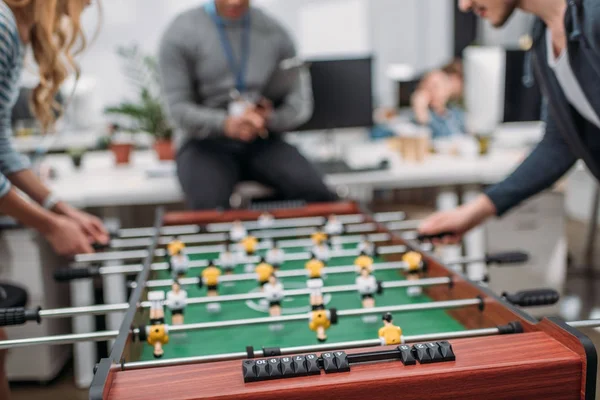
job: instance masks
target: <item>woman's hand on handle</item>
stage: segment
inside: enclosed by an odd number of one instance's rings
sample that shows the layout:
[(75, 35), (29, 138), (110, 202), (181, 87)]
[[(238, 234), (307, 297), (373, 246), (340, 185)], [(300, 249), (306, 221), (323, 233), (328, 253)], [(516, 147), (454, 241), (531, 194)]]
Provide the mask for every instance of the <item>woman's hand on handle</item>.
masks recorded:
[(432, 240), (434, 244), (454, 244), (459, 243), (467, 232), (482, 223), (490, 217), (496, 214), (496, 207), (486, 195), (482, 195), (474, 201), (450, 211), (439, 212), (432, 215), (423, 221), (418, 230), (419, 234), (426, 235), (434, 235), (446, 232), (453, 232), (453, 236), (446, 236), (441, 239)]
[(57, 254), (68, 257), (80, 254), (85, 254), (94, 253), (91, 243), (86, 234), (76, 222), (66, 216), (55, 215), (47, 230), (42, 233), (46, 239), (51, 245)]
[(57, 211), (63, 216), (69, 219), (79, 226), (87, 238), (89, 243), (107, 244), (110, 239), (110, 234), (100, 219), (90, 214), (86, 213), (67, 204), (61, 202), (56, 206)]

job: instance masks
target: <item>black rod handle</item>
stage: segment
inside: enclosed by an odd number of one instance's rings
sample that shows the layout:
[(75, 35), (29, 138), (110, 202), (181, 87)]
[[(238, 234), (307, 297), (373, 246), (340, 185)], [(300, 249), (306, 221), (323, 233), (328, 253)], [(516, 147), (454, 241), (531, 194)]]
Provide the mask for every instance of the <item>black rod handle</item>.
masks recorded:
[(0, 309), (0, 326), (12, 326), (23, 325), (29, 321), (35, 321), (39, 323), (41, 322), (40, 313), (39, 313), (41, 309), (27, 310), (21, 306), (17, 308), (10, 308)]
[(518, 292), (513, 294), (505, 293), (502, 296), (510, 303), (522, 307), (531, 307), (553, 305), (559, 301), (560, 297), (559, 293), (553, 289), (538, 289), (534, 290), (527, 290)]
[(515, 251), (511, 252), (506, 252), (491, 254), (486, 255), (486, 264), (507, 265), (522, 264), (529, 261), (529, 254), (525, 252)]
[(98, 267), (69, 268), (60, 268), (54, 272), (54, 279), (58, 282), (68, 282), (74, 280), (90, 278), (100, 275)]

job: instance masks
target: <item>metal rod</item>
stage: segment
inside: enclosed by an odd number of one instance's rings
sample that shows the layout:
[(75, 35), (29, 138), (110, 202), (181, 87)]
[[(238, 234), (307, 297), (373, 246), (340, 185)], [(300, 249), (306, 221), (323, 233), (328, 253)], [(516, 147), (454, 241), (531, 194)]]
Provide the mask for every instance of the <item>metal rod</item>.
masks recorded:
[(571, 322), (567, 322), (567, 324), (574, 328), (595, 328), (600, 327), (600, 319), (594, 319), (596, 320), (575, 321)]
[[(281, 228), (311, 226), (323, 226), (326, 222), (326, 217), (300, 217), (298, 218), (285, 218), (273, 220), (269, 227)], [(197, 225), (184, 225), (180, 226), (173, 226), (163, 227), (159, 230), (161, 235), (176, 235), (195, 234), (200, 232), (200, 227)], [(147, 228), (121, 229), (118, 233), (120, 238), (135, 238), (153, 236), (156, 229), (149, 227)], [(405, 219), (406, 215), (402, 212), (382, 212), (384, 213), (374, 213), (373, 218), (376, 222), (391, 222)], [(233, 223), (213, 223), (205, 225), (206, 231), (213, 233), (227, 233), (231, 228)], [(338, 220), (344, 224), (361, 223), (364, 221), (364, 214), (337, 215)], [(260, 229), (262, 228), (258, 221), (246, 221), (242, 223), (247, 230)]]
[(77, 307), (54, 309), (39, 310), (39, 316), (44, 319), (55, 318), (73, 317), (83, 315), (103, 315), (115, 312), (126, 311), (129, 307), (129, 303), (120, 303), (118, 304), (113, 304)]
[[(257, 275), (254, 273), (249, 273), (245, 274), (227, 275), (219, 277), (219, 283), (228, 282), (233, 282), (253, 280), (257, 280)], [(373, 266), (373, 271), (382, 270), (408, 269), (407, 268), (406, 262), (398, 262), (378, 263)], [(323, 269), (323, 274), (326, 275), (346, 273), (352, 273), (356, 271), (356, 267), (352, 264), (351, 266), (329, 267)], [(306, 269), (294, 269), (296, 270), (281, 271), (277, 273), (278, 278), (300, 277), (308, 275)], [(173, 283), (173, 279), (164, 279), (162, 280), (152, 280), (146, 282), (146, 288), (153, 288), (170, 287)], [(194, 277), (190, 278), (186, 278), (178, 279), (179, 283), (184, 286), (189, 285), (195, 285), (199, 283), (200, 279), (199, 277)], [(135, 287), (135, 285), (131, 283), (130, 287)]]
[[(36, 338), (19, 339), (0, 341), (0, 350), (38, 345), (50, 344), (54, 345), (71, 344), (80, 342), (105, 341), (113, 339), (118, 336), (119, 331), (103, 331), (91, 333), (60, 335)], [(232, 321), (227, 321), (223, 323), (205, 323), (174, 326), (169, 326), (169, 332), (179, 332), (226, 327), (274, 323), (280, 322), (299, 321), (307, 319), (307, 315), (295, 315), (283, 317), (271, 317)], [(341, 316), (360, 315), (371, 313), (398, 312), (437, 309), (427, 305), (435, 304), (446, 309), (480, 304), (480, 299), (459, 300), (404, 306), (397, 306), (341, 311), (337, 314)], [(133, 362), (124, 364), (124, 369), (134, 369), (208, 362), (242, 359), (247, 357), (246, 353), (239, 352), (227, 354), (145, 362)], [(462, 331), (406, 336), (404, 340), (408, 343), (495, 335), (499, 333), (498, 327)], [(299, 353), (374, 346), (379, 345), (379, 340), (362, 340), (364, 341), (347, 342), (318, 345), (303, 346), (281, 349), (284, 355)], [(574, 328), (591, 328), (600, 327), (600, 320), (590, 320), (588, 321), (575, 321), (566, 323)], [(256, 351), (255, 354), (258, 358), (263, 356), (262, 351)], [(136, 335), (139, 334), (139, 329), (135, 328), (132, 333)], [(412, 306), (412, 310), (406, 309)]]
[[(136, 260), (144, 258), (148, 255), (147, 250), (127, 250), (123, 251), (116, 251), (88, 254), (80, 254), (75, 256), (75, 263), (86, 263), (123, 260)], [(224, 251), (227, 247), (223, 244), (218, 245), (198, 246), (186, 248), (187, 255), (213, 253), (218, 253)], [(294, 240), (282, 241), (277, 244), (282, 248), (301, 247), (307, 247), (313, 244), (312, 239), (296, 239)], [(347, 244), (358, 243), (362, 239), (362, 235), (347, 235), (332, 239), (332, 244)], [(376, 229), (375, 224), (362, 224), (352, 229), (352, 233), (368, 233)], [(367, 238), (374, 242), (380, 242), (390, 240), (390, 235), (385, 233), (374, 233)], [(266, 239), (257, 245), (257, 250), (265, 250), (271, 247), (269, 240), (274, 237), (262, 237), (259, 235), (254, 235), (259, 239)], [(298, 235), (289, 233), (280, 237), (308, 236), (317, 230), (313, 229), (309, 231), (297, 231)], [(156, 249), (154, 253), (155, 257), (166, 257), (166, 249)], [(232, 248), (234, 250), (239, 250), (243, 247), (236, 243)]]
[[(99, 275), (126, 274), (134, 274), (139, 272), (143, 269), (141, 265), (136, 264), (134, 265), (125, 265), (100, 267), (98, 271)], [(396, 245), (392, 246), (383, 246), (377, 249), (380, 255), (388, 255), (404, 253), (408, 248), (403, 245)], [(356, 249), (341, 249), (337, 250), (333, 250), (329, 253), (331, 258), (336, 258), (358, 256), (360, 252)], [(285, 253), (284, 261), (307, 261), (311, 256), (310, 252)], [(189, 265), (189, 269), (206, 268), (209, 264), (209, 260), (199, 260), (197, 261), (190, 261)], [(260, 256), (254, 256), (238, 261), (236, 265), (254, 264), (260, 262)], [(156, 263), (152, 264), (152, 271), (164, 271), (169, 269), (168, 263)], [(431, 246), (423, 245), (423, 251), (429, 251)], [(217, 258), (215, 262), (216, 267), (221, 265)]]
[[(0, 341), (0, 350), (19, 347), (48, 344), (69, 344), (90, 341), (101, 341), (110, 340), (120, 335), (120, 331), (103, 331), (90, 333), (62, 335), (34, 338)], [(464, 299), (460, 300), (445, 301), (429, 303), (394, 306), (377, 307), (368, 309), (360, 309), (339, 311), (337, 316), (352, 316), (378, 314), (389, 312), (398, 313), (425, 310), (460, 308), (480, 304), (481, 299)], [(245, 326), (298, 321), (307, 320), (310, 316), (305, 313), (285, 316), (233, 320), (217, 322), (199, 323), (173, 326), (169, 326), (170, 333), (195, 331), (220, 328)], [(135, 328), (127, 333), (130, 334), (139, 335), (139, 328)]]
[(72, 344), (80, 342), (85, 342), (104, 341), (113, 339), (117, 337), (120, 331), (115, 330), (113, 331), (105, 331), (89, 333), (72, 334), (51, 336), (36, 338), (17, 339), (0, 341), (0, 349), (7, 349), (37, 345), (49, 344), (53, 345)]
[[(364, 309), (345, 310), (337, 312), (338, 316), (356, 316), (363, 315), (380, 314), (388, 312), (399, 313), (426, 310), (451, 309), (477, 305), (481, 303), (481, 299), (465, 299), (463, 300), (454, 300), (428, 303), (393, 306), (387, 306)], [(266, 317), (215, 322), (198, 323), (174, 326), (169, 326), (169, 332), (186, 332), (220, 328), (235, 327), (290, 322), (307, 320), (310, 315), (304, 314), (273, 317)]]
[[(43, 309), (39, 312), (39, 316), (44, 319), (72, 317), (84, 315), (103, 315), (115, 312), (125, 311), (130, 307), (128, 303), (121, 303), (117, 304), (98, 305), (53, 309)], [(265, 298), (265, 294), (260, 292), (244, 294), (189, 298), (186, 303), (188, 305), (196, 305), (212, 303), (220, 303), (253, 300), (257, 300)], [(438, 278), (431, 278), (409, 281), (408, 280), (400, 281), (382, 282), (383, 289), (392, 289), (410, 287), (424, 287), (449, 284), (452, 278), (446, 277), (440, 277)], [(339, 293), (357, 291), (358, 285), (337, 285), (339, 286), (324, 287), (321, 293)], [(312, 292), (308, 288), (284, 291), (284, 297), (292, 297), (308, 295)], [(149, 301), (140, 302), (140, 308), (151, 308), (151, 302)]]
[[(238, 352), (219, 355), (202, 356), (153, 361), (145, 361), (131, 362), (123, 364), (123, 370), (131, 370), (151, 368), (171, 366), (175, 366), (246, 359), (248, 357), (246, 352)], [(359, 348), (377, 347), (381, 345), (379, 339), (369, 340), (353, 341), (325, 344), (290, 347), (281, 349), (281, 355), (288, 355)], [(495, 327), (491, 328), (478, 329), (462, 331), (406, 336), (404, 338), (406, 343), (426, 342), (440, 340), (486, 336), (490, 336), (499, 334), (499, 329)], [(263, 351), (255, 351), (255, 357), (259, 358), (264, 356)]]
[(413, 221), (402, 221), (390, 222), (386, 224), (387, 228), (391, 231), (400, 231), (413, 230), (417, 230), (422, 222), (423, 221), (415, 220)]

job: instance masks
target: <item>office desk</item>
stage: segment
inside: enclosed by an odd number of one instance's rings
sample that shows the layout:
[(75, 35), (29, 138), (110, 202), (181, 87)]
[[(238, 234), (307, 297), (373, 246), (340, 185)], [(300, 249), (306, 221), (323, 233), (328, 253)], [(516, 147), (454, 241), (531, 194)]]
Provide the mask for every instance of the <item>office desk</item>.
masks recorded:
[[(64, 200), (80, 208), (115, 206), (171, 204), (183, 201), (184, 197), (176, 177), (174, 162), (159, 162), (151, 150), (133, 153), (131, 165), (115, 166), (112, 154), (108, 152), (89, 153), (84, 156), (82, 167), (76, 171), (67, 155), (49, 155), (44, 162), (56, 169), (58, 175), (56, 179), (47, 182), (51, 189)], [(358, 189), (363, 192), (367, 190), (414, 188), (442, 186), (492, 184), (502, 179), (523, 159), (524, 151), (501, 151), (484, 157), (473, 159), (465, 159), (449, 156), (433, 155), (422, 163), (406, 163), (393, 153), (389, 154), (391, 169), (383, 171), (328, 175), (325, 179), (329, 186), (342, 192), (346, 189), (352, 191)], [(262, 189), (256, 184), (244, 184), (241, 189), (250, 193), (260, 194)], [(149, 177), (149, 173), (153, 173), (164, 176)]]

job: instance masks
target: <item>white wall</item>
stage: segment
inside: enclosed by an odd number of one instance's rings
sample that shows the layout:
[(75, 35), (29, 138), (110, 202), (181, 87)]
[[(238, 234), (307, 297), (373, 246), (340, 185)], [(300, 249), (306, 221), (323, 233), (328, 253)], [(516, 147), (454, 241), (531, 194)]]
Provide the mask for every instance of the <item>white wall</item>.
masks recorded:
[[(394, 100), (394, 87), (385, 76), (386, 66), (391, 63), (409, 63), (419, 70), (438, 66), (449, 60), (452, 54), (452, 20), (453, 0), (352, 0), (359, 2), (365, 11), (364, 23), (367, 47), (372, 51), (377, 61), (375, 75), (377, 104), (392, 104)], [(200, 4), (205, 0), (103, 0), (104, 12), (100, 35), (80, 60), (84, 75), (94, 77), (97, 82), (94, 98), (98, 111), (107, 104), (111, 104), (133, 95), (122, 75), (119, 62), (114, 52), (118, 45), (137, 43), (148, 52), (155, 52), (160, 36), (169, 22), (181, 11)], [(301, 20), (302, 10), (315, 5), (321, 6), (325, 3), (338, 3), (343, 7), (347, 0), (252, 0), (255, 4), (264, 7), (290, 29), (302, 49)], [(356, 24), (349, 26), (339, 19), (328, 27), (330, 34), (342, 32), (355, 33)], [(91, 33), (96, 26), (97, 14), (96, 10), (88, 10), (84, 19), (85, 25)]]

